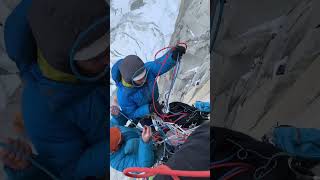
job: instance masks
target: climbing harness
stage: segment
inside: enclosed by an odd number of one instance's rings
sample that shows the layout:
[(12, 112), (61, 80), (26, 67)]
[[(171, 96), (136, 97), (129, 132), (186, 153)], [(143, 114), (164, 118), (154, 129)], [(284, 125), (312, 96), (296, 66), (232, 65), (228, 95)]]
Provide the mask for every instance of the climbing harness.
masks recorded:
[[(209, 178), (210, 176), (210, 171), (187, 171), (177, 170), (173, 170), (169, 167), (165, 165), (161, 165), (153, 168), (136, 168), (138, 167), (128, 168), (123, 171), (123, 173), (127, 176), (133, 178), (147, 178), (151, 176), (160, 175), (167, 175), (171, 176), (174, 180), (179, 180), (180, 178), (179, 179), (180, 176), (184, 177), (203, 178)], [(136, 174), (136, 173), (140, 173), (141, 174)]]
[[(31, 156), (27, 156), (23, 155), (26, 160), (28, 161), (35, 167), (42, 171), (46, 174), (53, 180), (59, 180), (59, 178), (52, 173), (47, 169), (39, 163), (33, 158)], [(11, 145), (6, 144), (2, 142), (0, 142), (0, 147), (7, 149), (7, 150), (16, 152), (18, 154), (20, 153), (21, 154), (18, 150), (14, 149)]]

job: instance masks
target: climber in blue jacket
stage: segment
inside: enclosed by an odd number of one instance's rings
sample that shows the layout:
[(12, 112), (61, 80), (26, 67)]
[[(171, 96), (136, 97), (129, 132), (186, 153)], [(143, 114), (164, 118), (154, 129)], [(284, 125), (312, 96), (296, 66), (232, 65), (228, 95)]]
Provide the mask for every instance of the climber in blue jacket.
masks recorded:
[[(171, 49), (162, 56), (154, 61), (152, 61), (145, 63), (136, 55), (130, 55), (118, 61), (113, 65), (112, 70), (112, 77), (116, 84), (117, 88), (117, 97), (119, 105), (122, 111), (127, 117), (131, 119), (136, 123), (142, 119), (147, 119), (147, 121), (140, 122), (141, 124), (146, 125), (150, 125), (151, 121), (146, 118), (151, 114), (157, 111), (161, 113), (161, 109), (164, 107), (158, 102), (159, 95), (157, 82), (153, 93), (153, 87), (156, 80), (157, 74), (161, 75), (167, 72), (174, 67), (178, 59), (186, 52), (186, 47), (178, 45)], [(155, 105), (153, 103), (152, 94), (154, 95)]]
[(121, 126), (117, 126), (119, 127), (114, 127), (110, 128), (110, 166), (115, 169), (122, 172), (125, 169), (131, 167), (150, 167), (154, 165), (155, 161), (155, 154), (151, 137), (152, 137), (151, 128), (147, 126), (144, 126), (142, 133), (136, 128), (129, 128)]
[[(8, 55), (17, 65), (23, 82), (22, 103), (22, 113), (26, 132), (37, 152), (37, 157), (45, 167), (61, 179), (84, 179), (88, 177), (104, 177), (108, 169), (109, 159), (108, 151), (109, 141), (109, 125), (108, 118), (109, 87), (103, 78), (90, 82), (84, 81), (73, 73), (74, 69), (70, 67), (70, 51), (80, 34), (88, 29), (94, 23), (95, 29), (89, 32), (85, 38), (79, 41), (73, 55), (73, 62), (78, 71), (84, 76), (92, 77), (105, 71), (108, 64), (109, 52), (107, 42), (107, 30), (109, 23), (95, 23), (100, 19), (104, 19), (108, 13), (107, 3), (103, 0), (70, 0), (66, 1), (46, 0), (22, 0), (7, 19), (4, 28), (5, 45)], [(9, 175), (19, 174), (21, 178), (27, 170), (18, 170), (6, 167)], [(33, 167), (29, 167), (27, 171), (31, 173)]]

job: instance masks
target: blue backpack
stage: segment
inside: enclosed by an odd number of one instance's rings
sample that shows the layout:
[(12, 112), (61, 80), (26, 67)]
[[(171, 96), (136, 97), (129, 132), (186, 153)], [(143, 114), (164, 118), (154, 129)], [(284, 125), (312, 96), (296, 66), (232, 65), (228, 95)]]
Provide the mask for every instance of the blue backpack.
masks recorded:
[(210, 113), (210, 102), (208, 102), (196, 101), (194, 105), (195, 107), (196, 108), (202, 112)]
[(288, 153), (293, 156), (309, 159), (316, 160), (320, 160), (320, 129), (308, 128), (298, 128), (290, 126), (280, 126), (275, 128), (274, 128), (272, 133), (271, 136), (271, 142), (277, 147)]

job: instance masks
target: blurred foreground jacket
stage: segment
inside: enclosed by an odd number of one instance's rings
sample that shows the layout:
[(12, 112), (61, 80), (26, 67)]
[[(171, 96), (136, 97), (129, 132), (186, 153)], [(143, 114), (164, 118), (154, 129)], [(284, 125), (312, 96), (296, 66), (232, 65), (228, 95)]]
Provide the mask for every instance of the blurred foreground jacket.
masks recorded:
[[(108, 105), (109, 99), (108, 86), (101, 83), (88, 83), (75, 81), (73, 75), (69, 73), (68, 60), (64, 59), (60, 59), (58, 64), (54, 65), (56, 58), (52, 58), (52, 56), (42, 56), (42, 49), (46, 47), (38, 38), (43, 35), (36, 35), (31, 31), (30, 20), (27, 18), (29, 9), (34, 6), (38, 6), (47, 5), (51, 12), (47, 18), (57, 17), (61, 19), (85, 19), (83, 27), (92, 22), (101, 15), (105, 15), (105, 0), (92, 2), (88, 0), (80, 0), (56, 1), (50, 0), (43, 2), (36, 0), (23, 0), (15, 9), (8, 18), (5, 24), (5, 44), (8, 55), (16, 64), (20, 71), (21, 78), (23, 82), (22, 105), (22, 113), (27, 134), (35, 147), (43, 165), (62, 179), (83, 179), (90, 176), (96, 177), (101, 177), (105, 175), (109, 165), (109, 151), (107, 147), (109, 146), (109, 138)], [(59, 29), (64, 29), (68, 26), (67, 21), (62, 21), (61, 27), (53, 25), (49, 23), (40, 25), (52, 28), (51, 33), (45, 36), (55, 36), (60, 33)], [(77, 15), (78, 9), (84, 16), (93, 15), (90, 17), (69, 17), (67, 12), (76, 2), (79, 6), (71, 13)], [(23, 171), (16, 172), (7, 168), (7, 172), (12, 176), (19, 174), (17, 177), (23, 177)], [(98, 9), (86, 11), (84, 5), (89, 3), (94, 8)], [(50, 75), (54, 76), (65, 77), (60, 81), (51, 79)], [(64, 8), (59, 8), (59, 3), (63, 3)], [(45, 54), (50, 54), (49, 50), (44, 50)], [(62, 43), (59, 47), (68, 48)], [(29, 169), (24, 173), (28, 174), (32, 171)], [(68, 57), (68, 54), (64, 54), (60, 57)], [(77, 36), (67, 36), (74, 39)], [(65, 39), (71, 43), (72, 39)], [(42, 22), (38, 19), (34, 19), (33, 23), (38, 20)], [(62, 42), (60, 37), (57, 41)], [(46, 18), (41, 16), (35, 16), (41, 18)], [(63, 61), (66, 65), (62, 67)], [(35, 17), (31, 14), (30, 18)], [(77, 32), (82, 31), (79, 28)]]

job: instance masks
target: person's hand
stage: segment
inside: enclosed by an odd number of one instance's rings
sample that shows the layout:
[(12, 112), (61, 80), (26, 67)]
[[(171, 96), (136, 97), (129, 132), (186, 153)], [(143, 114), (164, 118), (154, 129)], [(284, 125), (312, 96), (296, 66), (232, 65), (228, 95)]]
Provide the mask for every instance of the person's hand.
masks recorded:
[(148, 143), (150, 140), (152, 136), (152, 132), (150, 127), (148, 126), (144, 126), (142, 133), (142, 140), (146, 143)]
[(175, 46), (172, 50), (172, 58), (175, 60), (177, 60), (178, 56), (181, 58), (183, 54), (184, 55), (186, 52), (186, 47), (185, 47), (181, 45), (179, 45)]
[(150, 113), (154, 113), (159, 112), (157, 113), (163, 114), (162, 110), (164, 106), (165, 105), (161, 104), (157, 101), (156, 103), (155, 101), (155, 106), (152, 102), (149, 106)]
[(5, 148), (0, 148), (0, 159), (3, 161), (4, 165), (15, 170), (22, 170), (28, 167), (29, 167), (30, 163), (26, 158), (26, 157), (30, 157), (32, 155), (32, 151), (31, 146), (27, 143), (20, 140), (14, 140), (10, 138), (9, 138), (6, 143), (13, 148), (11, 149), (13, 150), (3, 149)]
[(120, 108), (117, 106), (113, 106), (115, 105), (111, 106), (110, 110), (112, 115), (117, 116), (118, 116), (120, 112)]

